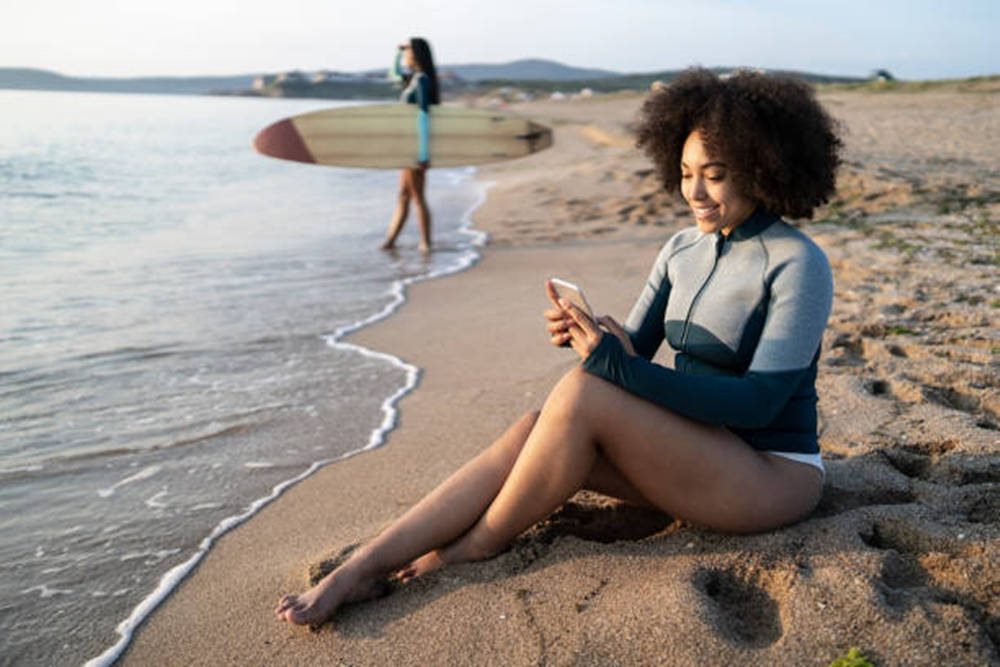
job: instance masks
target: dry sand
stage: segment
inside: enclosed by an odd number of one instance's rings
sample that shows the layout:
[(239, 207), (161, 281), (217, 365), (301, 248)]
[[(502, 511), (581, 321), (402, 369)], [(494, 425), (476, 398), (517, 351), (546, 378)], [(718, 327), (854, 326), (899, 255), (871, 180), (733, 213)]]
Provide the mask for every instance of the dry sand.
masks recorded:
[(827, 251), (835, 273), (836, 299), (824, 343), (819, 376), (821, 444), (828, 471), (823, 500), (813, 517), (792, 527), (758, 536), (723, 536), (587, 494), (579, 495), (494, 560), (438, 571), (379, 600), (344, 608), (332, 623), (312, 632), (276, 621), (270, 612), (280, 594), (303, 589), (328, 557), (374, 534), (542, 399), (558, 377), (575, 364), (572, 353), (549, 347), (541, 326), (542, 280), (551, 274), (581, 281), (598, 311), (625, 316), (662, 241), (691, 220), (682, 206), (657, 187), (645, 161), (632, 149), (629, 128), (640, 100), (635, 96), (527, 104), (518, 110), (554, 124), (557, 146), (533, 157), (484, 169), (482, 178), (497, 181), (474, 221), (492, 235), (482, 261), (470, 272), (410, 287), (409, 301), (395, 316), (353, 336), (351, 341), (395, 354), (423, 368), (420, 386), (401, 402), (401, 424), (382, 449), (324, 468), (220, 541), (198, 569), (144, 626), (124, 660), (130, 664), (510, 664), (719, 664), (826, 665), (854, 645), (878, 665), (1000, 664), (1000, 447), (998, 223), (1000, 219), (1000, 93), (939, 90), (917, 93), (824, 92), (821, 99), (846, 128), (847, 158), (838, 198), (804, 227)]

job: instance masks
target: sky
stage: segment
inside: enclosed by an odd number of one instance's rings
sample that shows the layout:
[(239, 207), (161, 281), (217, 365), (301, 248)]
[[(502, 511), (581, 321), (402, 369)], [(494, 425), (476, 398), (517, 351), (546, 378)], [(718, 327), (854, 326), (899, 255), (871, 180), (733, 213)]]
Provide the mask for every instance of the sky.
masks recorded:
[(1000, 73), (1000, 0), (759, 0), (578, 0), (345, 0), (0, 0), (0, 67), (36, 67), (75, 76), (212, 75), (324, 69), (358, 71), (387, 66), (396, 45), (414, 35), (429, 39), (438, 64), (499, 63), (525, 58), (545, 58), (580, 67), (595, 67), (624, 72), (649, 72), (697, 65), (778, 68), (839, 75), (867, 76), (873, 69), (885, 69), (903, 79), (950, 78)]

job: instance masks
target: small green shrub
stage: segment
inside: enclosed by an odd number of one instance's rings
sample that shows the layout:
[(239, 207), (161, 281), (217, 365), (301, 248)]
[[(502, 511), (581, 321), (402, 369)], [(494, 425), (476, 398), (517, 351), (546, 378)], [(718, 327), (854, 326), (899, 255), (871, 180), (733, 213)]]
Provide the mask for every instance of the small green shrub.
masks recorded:
[(851, 647), (846, 654), (838, 658), (831, 663), (830, 667), (875, 667), (856, 647)]

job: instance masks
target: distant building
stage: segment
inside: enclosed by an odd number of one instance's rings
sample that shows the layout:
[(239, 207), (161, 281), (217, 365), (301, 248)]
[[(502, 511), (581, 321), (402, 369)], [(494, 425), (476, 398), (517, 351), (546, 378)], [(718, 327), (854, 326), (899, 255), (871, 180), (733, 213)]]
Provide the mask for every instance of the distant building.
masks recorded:
[(260, 75), (255, 77), (252, 86), (254, 90), (262, 90), (275, 83), (278, 75), (268, 74)]
[(339, 81), (353, 82), (363, 80), (359, 75), (349, 73), (325, 70), (320, 70), (315, 72), (312, 78), (312, 82), (316, 84)]
[(872, 71), (869, 79), (877, 81), (888, 82), (895, 81), (895, 77), (887, 70), (883, 69), (877, 69)]
[(280, 86), (303, 86), (308, 85), (309, 82), (307, 78), (301, 71), (296, 70), (294, 71), (284, 72), (279, 74), (275, 80), (274, 83)]

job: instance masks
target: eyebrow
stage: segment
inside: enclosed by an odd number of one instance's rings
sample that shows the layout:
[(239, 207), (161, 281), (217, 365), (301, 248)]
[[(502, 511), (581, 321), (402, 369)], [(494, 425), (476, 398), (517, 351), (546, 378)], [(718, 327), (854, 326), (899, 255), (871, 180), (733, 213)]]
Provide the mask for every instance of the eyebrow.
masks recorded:
[[(712, 161), (700, 166), (703, 169), (713, 167), (718, 167), (727, 168), (728, 165), (724, 162), (720, 161)], [(683, 168), (691, 168), (686, 163), (682, 161), (680, 166)]]

